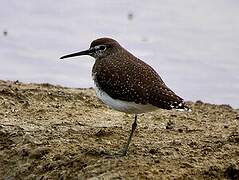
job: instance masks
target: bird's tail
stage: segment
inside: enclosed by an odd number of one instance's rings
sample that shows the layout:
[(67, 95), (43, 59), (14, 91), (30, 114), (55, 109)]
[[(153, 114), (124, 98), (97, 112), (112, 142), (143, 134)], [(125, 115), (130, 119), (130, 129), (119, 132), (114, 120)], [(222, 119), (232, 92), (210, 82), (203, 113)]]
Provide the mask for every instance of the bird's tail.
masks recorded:
[(172, 108), (177, 110), (180, 111), (186, 111), (191, 112), (192, 110), (187, 106), (185, 102), (181, 101), (183, 102), (177, 103), (176, 102), (170, 106), (172, 107)]

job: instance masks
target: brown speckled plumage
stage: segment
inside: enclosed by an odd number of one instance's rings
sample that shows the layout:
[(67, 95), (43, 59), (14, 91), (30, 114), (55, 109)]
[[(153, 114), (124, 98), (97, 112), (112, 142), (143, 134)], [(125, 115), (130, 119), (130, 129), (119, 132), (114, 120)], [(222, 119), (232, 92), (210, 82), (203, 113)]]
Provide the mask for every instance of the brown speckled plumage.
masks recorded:
[(138, 114), (154, 110), (158, 108), (169, 109), (174, 109), (172, 108), (188, 110), (190, 109), (184, 104), (183, 99), (176, 95), (173, 91), (168, 88), (158, 74), (148, 65), (134, 56), (125, 49), (115, 40), (108, 38), (101, 38), (92, 42), (89, 49), (87, 50), (60, 57), (62, 59), (76, 56), (87, 55), (94, 57), (96, 61), (93, 67), (92, 74), (96, 87), (95, 87), (97, 96), (104, 102), (113, 108), (127, 113), (134, 113), (135, 117), (131, 132), (126, 145), (120, 155), (126, 155), (133, 135), (133, 133), (137, 126), (137, 114)]
[(143, 104), (151, 104), (160, 108), (166, 109), (179, 108), (185, 108), (184, 106), (183, 99), (176, 95), (173, 91), (168, 88), (160, 77), (150, 66), (134, 56), (125, 49), (119, 45), (116, 41), (108, 38), (102, 38), (92, 42), (91, 47), (103, 44), (108, 46), (109, 53), (105, 52), (107, 55), (96, 59), (92, 72), (96, 82), (100, 89), (105, 92), (110, 96), (115, 99)]

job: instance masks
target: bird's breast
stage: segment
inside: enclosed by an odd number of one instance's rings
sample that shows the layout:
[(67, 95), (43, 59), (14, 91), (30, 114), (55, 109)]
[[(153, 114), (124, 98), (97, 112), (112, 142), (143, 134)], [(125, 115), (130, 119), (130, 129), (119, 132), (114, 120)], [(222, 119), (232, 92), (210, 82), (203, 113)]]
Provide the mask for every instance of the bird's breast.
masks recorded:
[(104, 103), (114, 109), (119, 111), (131, 114), (139, 114), (152, 111), (157, 109), (157, 107), (150, 104), (138, 104), (134, 102), (130, 102), (117, 99), (115, 99), (111, 97), (105, 92), (100, 88), (97, 82), (94, 74), (93, 73), (94, 87), (94, 88), (96, 92), (97, 97)]

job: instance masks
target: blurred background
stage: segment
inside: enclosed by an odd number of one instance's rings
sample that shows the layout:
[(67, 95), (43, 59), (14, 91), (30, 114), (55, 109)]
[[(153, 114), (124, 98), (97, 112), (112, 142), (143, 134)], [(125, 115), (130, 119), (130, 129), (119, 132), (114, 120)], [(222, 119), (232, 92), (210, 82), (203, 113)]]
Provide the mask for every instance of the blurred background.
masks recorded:
[(186, 100), (201, 100), (207, 102), (219, 104), (229, 104), (236, 108), (239, 108), (239, 0), (212, 0), (208, 1), (194, 0), (153, 0), (149, 1), (123, 0), (119, 1), (103, 0), (92, 1), (74, 0), (69, 1), (63, 0), (52, 1), (44, 0), (39, 1), (35, 0), (10, 0), (1, 2), (0, 13), (0, 80), (18, 80), (22, 82), (49, 83), (71, 87), (90, 87), (94, 84), (91, 78), (91, 69), (94, 62), (93, 58), (87, 57), (82, 57), (60, 61), (60, 56), (88, 48), (92, 40), (101, 37), (112, 37), (128, 50), (149, 64), (158, 72), (169, 87)]

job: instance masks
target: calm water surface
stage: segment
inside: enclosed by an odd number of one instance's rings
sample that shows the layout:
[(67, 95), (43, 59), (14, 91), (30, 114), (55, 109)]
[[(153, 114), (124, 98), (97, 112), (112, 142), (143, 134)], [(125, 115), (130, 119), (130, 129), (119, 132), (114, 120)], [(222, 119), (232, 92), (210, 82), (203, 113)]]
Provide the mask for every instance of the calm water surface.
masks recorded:
[(82, 57), (60, 61), (59, 56), (88, 48), (89, 44), (93, 39), (105, 36), (115, 38), (126, 48), (152, 66), (162, 77), (168, 86), (185, 99), (194, 101), (199, 99), (203, 101), (220, 104), (229, 104), (237, 108), (239, 107), (239, 0), (214, 0), (208, 1), (172, 0), (166, 1), (160, 0), (144, 1), (112, 1), (108, 0), (86, 1), (75, 0), (67, 1), (28, 0), (24, 1), (12, 0), (1, 2), (0, 11), (0, 79), (7, 80), (17, 80), (25, 82), (46, 82), (73, 87), (89, 87), (93, 85), (91, 78), (91, 69), (95, 60), (89, 57)]

